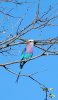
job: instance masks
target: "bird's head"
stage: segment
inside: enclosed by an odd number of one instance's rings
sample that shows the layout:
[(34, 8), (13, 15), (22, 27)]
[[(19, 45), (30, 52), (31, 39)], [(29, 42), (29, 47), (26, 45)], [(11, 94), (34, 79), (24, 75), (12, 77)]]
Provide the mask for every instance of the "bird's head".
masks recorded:
[(29, 40), (25, 43), (34, 45), (38, 42), (37, 41), (31, 39)]
[(31, 44), (34, 45), (34, 40), (31, 39), (27, 41), (27, 44)]
[(33, 40), (31, 39), (26, 42), (29, 42), (35, 44), (39, 41), (37, 40)]
[(27, 41), (29, 42), (33, 42), (35, 41), (31, 39), (29, 40)]

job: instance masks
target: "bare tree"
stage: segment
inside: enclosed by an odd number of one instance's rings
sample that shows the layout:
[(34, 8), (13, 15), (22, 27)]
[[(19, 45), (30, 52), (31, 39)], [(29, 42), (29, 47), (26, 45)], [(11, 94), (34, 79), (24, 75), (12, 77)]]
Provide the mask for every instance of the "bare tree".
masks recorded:
[[(50, 5), (48, 9), (42, 12), (41, 9), (41, 1), (39, 0), (37, 0), (36, 4), (37, 6), (34, 12), (34, 13), (33, 15), (32, 8), (35, 3), (35, 1), (31, 0), (31, 2), (30, 2), (26, 0), (25, 2), (22, 0), (22, 2), (18, 1), (20, 0), (15, 1), (17, 0), (0, 0), (0, 20), (1, 18), (0, 25), (1, 25), (0, 28), (0, 54), (1, 54), (0, 56), (5, 56), (5, 58), (10, 55), (10, 58), (15, 57), (15, 60), (11, 59), (13, 61), (8, 61), (4, 63), (1, 63), (0, 61), (0, 67), (3, 67), (4, 68), (11, 73), (17, 76), (18, 76), (18, 74), (10, 69), (9, 67), (10, 65), (19, 64), (21, 61), (14, 56), (16, 56), (20, 55), (19, 54), (19, 48), (20, 50), (19, 46), (25, 44), (25, 43), (29, 38), (30, 40), (29, 33), (32, 31), (34, 31), (34, 34), (38, 35), (42, 34), (44, 35), (43, 31), (45, 31), (43, 30), (47, 28), (45, 27), (57, 27), (58, 25), (57, 20), (58, 22), (58, 12), (57, 14), (58, 9), (57, 6), (58, 8), (58, 3), (57, 3), (53, 6), (54, 5)], [(34, 41), (37, 41), (35, 45), (34, 44), (35, 48), (39, 49), (39, 54), (36, 54), (38, 55), (31, 57), (33, 58), (27, 59), (27, 61), (33, 60), (32, 61), (37, 58), (39, 58), (43, 56), (56, 55), (58, 55), (57, 44), (58, 46), (58, 36), (54, 36), (56, 37), (50, 37), (43, 39), (34, 39)], [(37, 73), (32, 73), (34, 74), (21, 74), (20, 77), (22, 76), (27, 77), (31, 79), (39, 85), (40, 87), (46, 94), (45, 100), (48, 100), (48, 95), (49, 93), (49, 97), (52, 98), (55, 96), (50, 93), (50, 89), (44, 85), (34, 78), (32, 77)], [(28, 14), (31, 14), (30, 12), (32, 12), (31, 18), (32, 16), (32, 19), (26, 23), (26, 19), (29, 20), (30, 15)], [(5, 3), (2, 7), (1, 4), (2, 2), (6, 3), (4, 2), (8, 3), (8, 5), (5, 5)], [(25, 38), (25, 37), (28, 33), (28, 38)], [(15, 5), (13, 6), (9, 7), (11, 6), (9, 5)], [(25, 60), (22, 60), (23, 63)], [(38, 34), (35, 33), (38, 32)], [(39, 33), (40, 32), (42, 33)]]

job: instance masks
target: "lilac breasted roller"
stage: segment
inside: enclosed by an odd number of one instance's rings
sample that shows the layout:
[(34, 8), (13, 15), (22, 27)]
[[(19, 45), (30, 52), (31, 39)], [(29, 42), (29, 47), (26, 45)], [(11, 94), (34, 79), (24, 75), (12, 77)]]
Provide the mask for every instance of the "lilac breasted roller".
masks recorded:
[[(26, 46), (22, 52), (21, 56), (21, 60), (26, 60), (32, 57), (33, 53), (33, 50), (34, 40), (29, 40), (26, 42)], [(20, 69), (22, 69), (24, 65), (27, 61), (21, 61), (20, 64)], [(18, 82), (19, 74), (16, 81)], [(20, 70), (19, 75), (21, 72)]]
[[(26, 44), (26, 48), (24, 48), (24, 50), (22, 52), (21, 56), (21, 60), (26, 60), (32, 57), (33, 53), (33, 49), (34, 41), (32, 40), (28, 40)], [(23, 61), (25, 62), (20, 62), (20, 68), (22, 69), (24, 65), (27, 61)]]

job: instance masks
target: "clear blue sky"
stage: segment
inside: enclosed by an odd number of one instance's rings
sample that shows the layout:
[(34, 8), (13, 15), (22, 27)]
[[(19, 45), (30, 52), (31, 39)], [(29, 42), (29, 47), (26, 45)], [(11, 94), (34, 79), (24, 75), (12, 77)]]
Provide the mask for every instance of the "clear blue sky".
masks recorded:
[[(4, 69), (1, 66), (0, 71), (0, 99), (3, 100), (44, 100), (45, 96), (44, 92), (40, 89), (40, 86), (39, 86), (34, 82), (30, 79), (25, 77), (20, 77), (19, 82), (17, 85), (15, 81), (17, 77), (12, 74), (8, 72)], [(38, 74), (34, 76), (37, 80), (45, 85), (50, 88), (50, 87), (54, 88), (54, 89), (53, 93), (57, 96), (53, 99), (56, 100), (58, 100), (58, 77), (57, 79), (58, 75), (58, 56), (44, 56), (46, 57), (41, 57), (32, 61), (27, 62), (24, 67), (22, 71), (22, 74), (28, 74), (36, 72), (38, 72)], [(27, 25), (34, 19), (35, 13), (37, 6), (37, 0), (34, 0), (33, 4), (28, 4), (30, 5), (25, 4), (18, 6), (12, 3), (6, 3), (1, 2), (0, 7), (2, 7), (2, 6), (7, 8), (8, 6), (8, 11), (12, 8), (14, 8), (12, 12), (9, 13), (16, 16), (22, 16), (27, 12), (26, 9), (28, 7), (30, 9), (23, 22), (22, 26), (19, 28), (21, 29)], [(58, 35), (58, 27), (47, 27), (40, 30), (34, 30), (23, 36), (21, 37), (28, 39), (26, 38), (31, 39), (45, 39), (55, 37)], [(4, 25), (6, 29), (7, 27), (7, 32), (3, 38), (5, 38), (8, 34), (12, 32), (12, 34), (15, 34), (16, 33), (17, 25), (17, 19), (10, 18), (9, 22), (6, 17), (7, 16), (5, 16), (0, 13), (0, 22), (2, 26)], [(0, 54), (0, 63), (5, 63), (11, 61), (18, 60), (20, 59), (21, 51), (24, 47), (24, 45), (19, 45), (19, 49), (18, 47), (15, 47), (16, 51), (15, 52), (16, 56), (11, 56), (9, 55), (7, 56)], [(47, 10), (50, 4), (52, 5), (57, 3), (58, 0), (54, 1), (56, 0), (44, 0), (46, 1), (40, 0), (41, 1), (40, 4), (40, 17), (42, 14), (42, 12)], [(18, 73), (19, 71), (19, 64), (14, 64), (16, 65), (11, 65), (10, 68)], [(34, 56), (40, 53), (40, 51), (34, 47)], [(58, 23), (58, 19), (57, 21), (54, 22), (57, 23)], [(55, 14), (53, 11), (53, 15)], [(13, 26), (13, 30), (12, 28), (11, 26)], [(58, 6), (56, 7), (57, 9), (58, 7)], [(4, 10), (7, 11), (7, 9)], [(50, 98), (47, 99), (50, 100)], [(20, 1), (22, 1), (20, 0), (18, 0)], [(30, 1), (32, 0), (28, 0)], [(2, 39), (1, 37), (0, 39)], [(22, 0), (23, 1), (25, 0)], [(2, 38), (2, 35), (1, 36)]]

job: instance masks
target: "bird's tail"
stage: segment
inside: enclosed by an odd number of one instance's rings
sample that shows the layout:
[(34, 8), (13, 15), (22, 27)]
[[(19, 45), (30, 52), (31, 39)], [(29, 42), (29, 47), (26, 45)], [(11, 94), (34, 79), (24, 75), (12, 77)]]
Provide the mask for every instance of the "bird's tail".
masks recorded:
[[(22, 70), (23, 67), (26, 62), (24, 61), (25, 62), (20, 62), (20, 69)], [(20, 71), (17, 77), (16, 82), (18, 83), (19, 78), (21, 73), (21, 71)]]
[(17, 77), (16, 81), (18, 84), (19, 77), (21, 73), (21, 71), (20, 71)]
[(26, 62), (24, 61), (25, 62), (20, 62), (20, 68), (21, 70)]
[[(25, 62), (20, 62), (20, 68), (21, 70), (26, 62), (24, 61)], [(18, 83), (19, 78), (21, 73), (21, 71), (20, 71), (17, 77), (16, 82)], [(21, 60), (23, 60), (22, 58)]]

